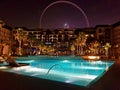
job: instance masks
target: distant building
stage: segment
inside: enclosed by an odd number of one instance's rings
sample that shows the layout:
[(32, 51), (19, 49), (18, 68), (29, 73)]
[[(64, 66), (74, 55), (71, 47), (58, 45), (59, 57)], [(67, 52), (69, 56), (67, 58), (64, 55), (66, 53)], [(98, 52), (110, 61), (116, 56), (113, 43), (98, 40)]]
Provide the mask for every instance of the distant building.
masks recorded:
[(112, 40), (112, 45), (113, 47), (112, 52), (116, 59), (120, 59), (120, 22), (118, 22), (112, 25), (112, 34), (111, 32), (112, 37), (111, 42)]
[(0, 53), (1, 55), (2, 46), (4, 43), (11, 44), (12, 38), (12, 28), (10, 26), (4, 25), (4, 26), (0, 24)]
[(98, 40), (102, 43), (100, 44), (111, 43), (111, 30), (112, 26), (108, 25), (97, 25), (95, 28), (96, 34), (95, 35), (97, 40)]
[[(110, 51), (110, 56), (115, 56), (115, 58), (119, 58), (120, 54), (120, 22), (118, 22), (112, 25), (97, 25), (96, 27), (82, 28), (68, 28), (68, 27), (67, 23), (64, 28), (54, 29), (28, 29), (23, 27), (23, 28), (27, 33), (28, 36), (34, 38), (35, 38), (39, 41), (45, 44), (46, 45), (50, 45), (54, 47), (57, 51), (69, 51), (70, 49), (70, 47), (74, 42), (79, 34), (79, 32), (84, 32), (87, 36), (88, 34), (88, 39), (86, 45), (87, 45), (91, 42), (95, 40), (99, 41), (102, 46), (103, 44), (103, 48), (106, 43), (110, 43), (111, 47), (109, 53)], [(13, 35), (12, 28), (6, 25), (0, 24), (0, 44), (8, 41), (11, 43)], [(21, 26), (20, 28), (22, 28)], [(27, 45), (26, 43), (25, 45)]]
[(58, 49), (59, 47), (59, 50), (63, 48), (66, 48), (66, 50), (69, 49), (70, 44), (73, 43), (74, 39), (75, 41), (76, 35), (74, 33), (75, 30), (73, 29), (50, 29), (52, 30), (48, 29), (43, 30), (45, 29), (29, 29), (28, 31), (27, 29), (28, 35), (28, 36), (33, 35), (34, 35), (35, 38), (41, 42), (42, 42), (46, 45), (50, 45), (54, 46), (54, 48)]

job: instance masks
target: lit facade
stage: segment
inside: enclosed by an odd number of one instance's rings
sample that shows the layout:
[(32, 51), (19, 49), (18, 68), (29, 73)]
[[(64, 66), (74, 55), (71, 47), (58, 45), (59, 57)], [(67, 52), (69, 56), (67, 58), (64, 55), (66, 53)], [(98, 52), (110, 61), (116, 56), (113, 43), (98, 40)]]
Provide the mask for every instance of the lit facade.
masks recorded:
[(95, 28), (96, 34), (96, 36), (95, 34), (97, 41), (98, 39), (101, 43), (105, 44), (106, 43), (111, 43), (111, 30), (112, 26), (108, 25), (97, 25)]
[[(120, 23), (117, 23), (113, 25), (98, 25), (94, 28), (83, 28), (77, 29), (73, 28), (75, 29), (68, 28), (64, 29), (66, 28), (54, 29), (27, 29), (27, 28), (23, 30), (26, 30), (28, 36), (31, 35), (32, 35), (38, 40), (41, 42), (45, 43), (44, 44), (49, 46), (49, 45), (54, 47), (56, 50), (57, 51), (61, 51), (65, 52), (70, 51), (70, 46), (75, 43), (74, 42), (79, 34), (79, 32), (83, 32), (88, 35), (88, 39), (89, 37), (93, 39), (90, 39), (88, 40), (86, 45), (90, 43), (91, 41), (95, 39), (96, 40), (100, 42), (103, 46), (104, 48), (105, 43), (110, 43), (111, 47), (109, 51), (109, 56), (115, 56), (115, 58), (119, 58), (120, 52), (119, 53), (120, 49), (119, 47), (120, 43)], [(11, 31), (12, 30), (7, 27), (5, 27), (1, 26), (0, 29), (0, 39), (1, 43), (3, 41), (11, 40), (11, 36), (13, 36)], [(5, 37), (7, 38), (4, 38)]]
[(11, 45), (12, 35), (12, 28), (8, 26), (4, 25), (6, 26), (2, 26), (0, 23), (0, 56), (2, 53), (1, 49), (2, 51), (2, 46), (5, 42), (6, 43)]
[(34, 34), (36, 39), (37, 39), (41, 42), (42, 42), (46, 45), (51, 45), (58, 51), (59, 50), (63, 50), (64, 47), (64, 50), (68, 51), (70, 46), (73, 42), (75, 40), (76, 36), (74, 33), (74, 29), (51, 29), (53, 30), (47, 29), (45, 30), (41, 29), (37, 29), (33, 30), (29, 29), (28, 31), (27, 29), (28, 35), (33, 34)]
[(113, 24), (112, 29), (112, 39), (111, 39), (113, 47), (112, 48), (112, 53), (115, 57), (113, 58), (120, 59), (120, 22), (117, 23)]

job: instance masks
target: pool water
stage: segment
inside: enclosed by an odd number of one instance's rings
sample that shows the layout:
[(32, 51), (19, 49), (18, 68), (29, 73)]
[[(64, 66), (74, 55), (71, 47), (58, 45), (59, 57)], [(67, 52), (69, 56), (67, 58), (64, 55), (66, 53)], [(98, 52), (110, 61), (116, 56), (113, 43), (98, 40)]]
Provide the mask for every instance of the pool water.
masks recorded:
[(29, 56), (27, 57), (21, 57), (16, 60), (19, 63), (25, 63), (30, 64), (27, 66), (15, 67), (8, 69), (4, 69), (4, 71), (20, 74), (30, 76), (39, 78), (46, 79), (53, 81), (57, 81), (59, 82), (72, 84), (74, 85), (88, 87), (93, 84), (105, 74), (114, 63), (113, 61), (88, 61), (84, 60), (80, 57), (74, 56)]

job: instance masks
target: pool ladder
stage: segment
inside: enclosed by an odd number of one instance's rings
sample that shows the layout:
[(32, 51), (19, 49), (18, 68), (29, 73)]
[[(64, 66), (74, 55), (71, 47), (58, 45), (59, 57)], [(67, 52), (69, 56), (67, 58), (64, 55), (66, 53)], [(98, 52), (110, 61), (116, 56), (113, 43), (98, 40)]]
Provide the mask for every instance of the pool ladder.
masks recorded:
[(59, 65), (60, 66), (63, 68), (62, 66), (58, 64), (55, 64), (51, 66), (46, 74), (48, 75), (52, 68)]

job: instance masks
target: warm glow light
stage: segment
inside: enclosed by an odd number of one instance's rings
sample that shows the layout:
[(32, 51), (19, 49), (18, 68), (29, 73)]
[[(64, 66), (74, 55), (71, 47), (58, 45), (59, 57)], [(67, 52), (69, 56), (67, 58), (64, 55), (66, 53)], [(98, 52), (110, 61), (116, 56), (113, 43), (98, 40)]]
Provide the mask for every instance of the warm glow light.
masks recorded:
[(88, 59), (92, 60), (96, 60), (100, 59), (100, 56), (88, 56)]
[(7, 69), (9, 68), (5, 66), (1, 66), (0, 69)]

